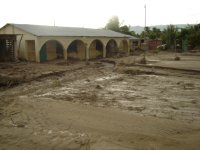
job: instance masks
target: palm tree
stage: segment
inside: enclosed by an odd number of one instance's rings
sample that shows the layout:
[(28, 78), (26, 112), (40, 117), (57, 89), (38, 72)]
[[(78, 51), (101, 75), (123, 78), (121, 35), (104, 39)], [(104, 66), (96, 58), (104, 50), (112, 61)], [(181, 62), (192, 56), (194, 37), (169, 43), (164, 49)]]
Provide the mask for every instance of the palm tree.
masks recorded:
[(173, 49), (175, 45), (174, 44), (175, 38), (176, 40), (177, 28), (176, 30), (175, 26), (171, 25), (169, 25), (166, 30), (165, 28), (162, 35), (162, 39), (167, 45), (167, 47)]

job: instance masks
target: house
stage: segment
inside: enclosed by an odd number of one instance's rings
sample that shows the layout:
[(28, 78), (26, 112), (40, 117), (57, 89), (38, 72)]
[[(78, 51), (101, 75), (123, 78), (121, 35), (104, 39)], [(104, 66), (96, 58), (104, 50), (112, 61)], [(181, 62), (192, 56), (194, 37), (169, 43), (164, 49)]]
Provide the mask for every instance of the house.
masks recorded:
[(132, 36), (127, 35), (116, 32), (110, 30), (100, 29), (95, 29), (81, 28), (69, 27), (47, 26), (38, 25), (18, 24), (7, 24), (0, 29), (0, 35), (16, 35), (16, 44), (18, 56), (20, 58), (28, 61), (43, 62), (51, 60), (58, 59), (62, 58), (66, 60), (70, 58), (82, 60), (87, 60), (91, 59), (100, 58), (110, 57), (114, 55), (119, 52), (124, 52), (129, 54), (130, 48), (129, 38), (132, 38)]
[(159, 45), (162, 45), (162, 40), (160, 39), (150, 39), (148, 40), (147, 41), (148, 49), (151, 50), (156, 50)]

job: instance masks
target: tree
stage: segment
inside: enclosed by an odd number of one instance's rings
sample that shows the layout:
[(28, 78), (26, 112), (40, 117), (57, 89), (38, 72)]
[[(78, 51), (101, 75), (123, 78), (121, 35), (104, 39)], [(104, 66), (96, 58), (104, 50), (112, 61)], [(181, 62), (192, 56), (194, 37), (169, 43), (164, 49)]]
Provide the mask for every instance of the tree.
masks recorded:
[(104, 28), (111, 30), (119, 32), (120, 25), (118, 16), (115, 16), (111, 17), (111, 18), (106, 25), (106, 27)]
[(155, 27), (154, 28), (153, 26), (152, 31), (154, 34), (156, 38), (160, 38), (161, 36), (161, 32), (162, 34), (161, 30)]
[(150, 28), (149, 27), (145, 27), (144, 30), (143, 32), (142, 30), (141, 37), (143, 38), (147, 38), (148, 37), (149, 39), (150, 32)]
[(191, 48), (200, 47), (200, 24), (196, 24), (198, 25), (189, 26), (188, 29), (187, 27), (188, 33), (185, 34), (188, 35), (188, 40), (191, 47)]
[(130, 35), (131, 34), (129, 30), (129, 27), (126, 25), (123, 26), (122, 25), (119, 29), (121, 33), (128, 34)]
[(135, 33), (135, 31), (129, 31), (130, 33), (130, 35), (134, 36), (139, 38), (140, 36), (140, 35)]
[(189, 47), (192, 48), (192, 49), (197, 47), (198, 49), (200, 46), (200, 24), (195, 24), (197, 25), (189, 25), (185, 28), (181, 28), (181, 29), (181, 31), (178, 30), (179, 28), (172, 25), (167, 26), (167, 28), (163, 30), (165, 31), (160, 31), (160, 29), (156, 28), (149, 29), (151, 28), (147, 27), (146, 27), (142, 33), (140, 35), (141, 38), (147, 37), (150, 39), (154, 39), (161, 38), (163, 42), (163, 43), (167, 44), (167, 47), (171, 49), (174, 49), (176, 43), (176, 46), (180, 45), (180, 49), (184, 44), (185, 46), (185, 42), (188, 46), (189, 43)]
[(155, 27), (152, 29), (148, 28), (150, 27), (145, 27), (143, 33), (142, 31), (141, 36), (142, 38), (146, 37), (147, 38), (148, 37), (150, 39), (157, 39), (161, 37), (161, 33), (160, 29), (155, 28)]
[(145, 27), (144, 30), (146, 33), (147, 34), (149, 34), (151, 31), (149, 27)]
[(177, 31), (178, 30), (174, 27), (176, 26), (170, 25), (166, 28), (168, 29), (164, 29), (164, 30), (161, 37), (164, 43), (166, 43), (168, 48), (174, 48), (174, 42), (176, 37)]
[(107, 24), (106, 23), (105, 29), (113, 30), (114, 31), (129, 35), (138, 37), (140, 36), (133, 31), (130, 31), (130, 26), (126, 25), (120, 26), (119, 18), (116, 16), (114, 16), (110, 19), (109, 20)]

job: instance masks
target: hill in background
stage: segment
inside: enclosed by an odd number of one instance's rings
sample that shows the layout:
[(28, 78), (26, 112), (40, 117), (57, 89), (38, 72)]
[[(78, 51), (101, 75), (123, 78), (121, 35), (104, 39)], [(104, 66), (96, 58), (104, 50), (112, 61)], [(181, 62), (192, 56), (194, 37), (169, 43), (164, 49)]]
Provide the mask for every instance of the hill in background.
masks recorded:
[[(135, 33), (140, 34), (143, 30), (144, 32), (144, 27), (140, 26), (131, 26), (130, 29), (130, 31), (135, 31)], [(159, 29), (162, 31), (168, 27), (166, 26), (170, 26), (168, 25), (157, 25), (153, 26), (147, 26), (150, 27), (151, 30), (154, 26), (155, 27)], [(175, 24), (174, 26), (178, 27), (179, 28), (184, 28), (188, 26), (188, 24)]]

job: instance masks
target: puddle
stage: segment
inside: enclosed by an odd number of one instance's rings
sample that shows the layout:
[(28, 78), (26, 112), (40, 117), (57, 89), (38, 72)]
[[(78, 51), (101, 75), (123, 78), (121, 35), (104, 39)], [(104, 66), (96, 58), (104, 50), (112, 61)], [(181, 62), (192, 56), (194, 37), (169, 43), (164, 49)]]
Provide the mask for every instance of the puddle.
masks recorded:
[(113, 91), (111, 92), (115, 91), (118, 92), (122, 92), (123, 94), (126, 93), (132, 93), (134, 91), (130, 90), (127, 90), (122, 88), (110, 87), (112, 88), (107, 88), (108, 91)]
[(78, 93), (79, 90), (77, 89), (71, 88), (64, 87), (57, 89), (43, 94), (37, 95), (35, 95), (35, 97), (39, 97), (52, 96), (56, 96), (59, 95), (57, 96), (68, 95), (74, 95), (71, 93)]
[(98, 78), (94, 81), (101, 81), (108, 80), (115, 79), (120, 76), (104, 76), (106, 77)]

